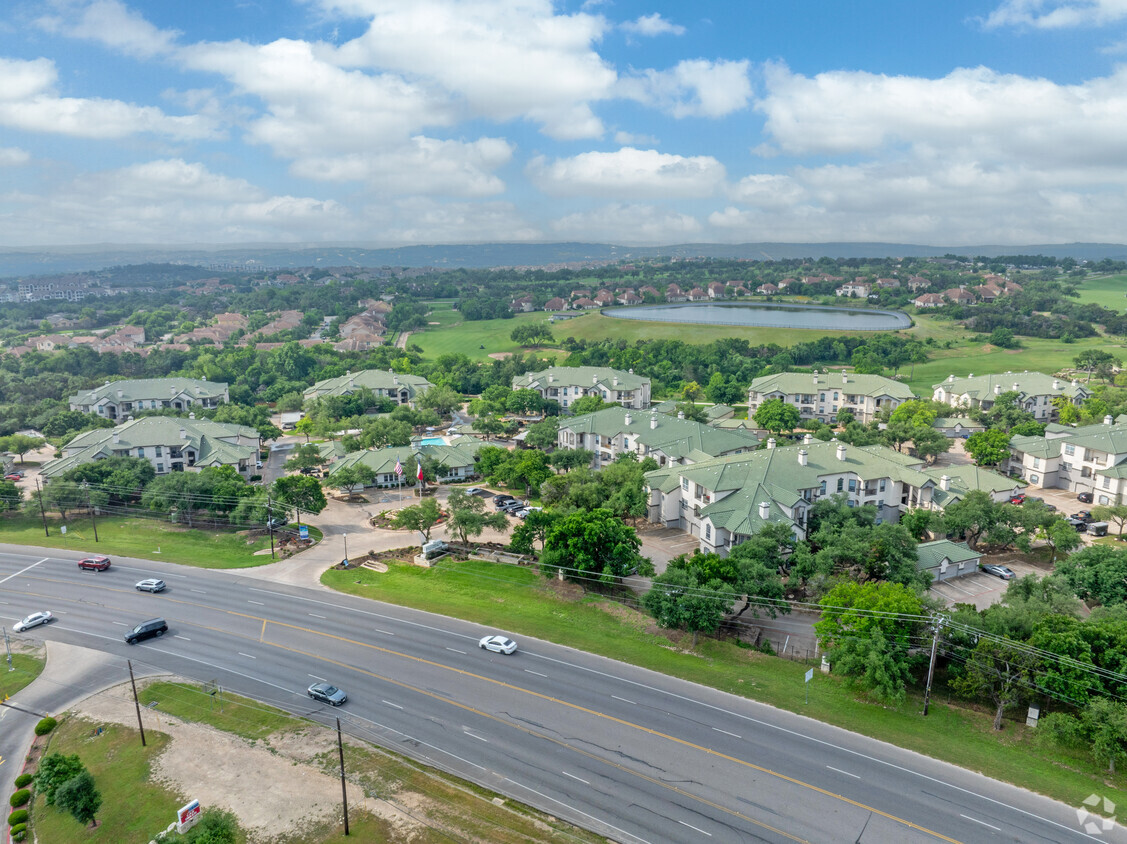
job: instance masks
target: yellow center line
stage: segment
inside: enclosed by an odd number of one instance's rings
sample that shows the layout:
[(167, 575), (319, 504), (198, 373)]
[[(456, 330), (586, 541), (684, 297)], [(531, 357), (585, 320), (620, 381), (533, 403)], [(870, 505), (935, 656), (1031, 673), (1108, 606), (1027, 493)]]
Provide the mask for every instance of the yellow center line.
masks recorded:
[[(346, 637), (234, 610), (224, 610), (193, 601), (186, 601), (158, 595), (162, 600), (202, 607), (237, 617), (263, 622), (258, 641), (262, 644), (310, 657), (347, 670), (351, 670), (431, 698), (537, 737), (547, 740), (692, 799), (798, 841), (788, 833), (698, 796), (565, 743), (459, 702), (399, 680), (338, 661), (320, 654), (305, 651), (265, 639), (266, 623), (308, 634), (358, 646), (488, 683), (549, 702), (713, 756), (859, 808), (951, 844), (961, 844), (958, 840), (856, 800), (745, 760), (627, 720), (523, 687), (448, 665)], [(187, 621), (187, 625), (252, 641), (248, 635)], [(108, 591), (127, 592), (110, 587), (100, 587)], [(63, 599), (75, 603), (89, 603), (72, 599)], [(24, 593), (37, 597), (59, 597)]]

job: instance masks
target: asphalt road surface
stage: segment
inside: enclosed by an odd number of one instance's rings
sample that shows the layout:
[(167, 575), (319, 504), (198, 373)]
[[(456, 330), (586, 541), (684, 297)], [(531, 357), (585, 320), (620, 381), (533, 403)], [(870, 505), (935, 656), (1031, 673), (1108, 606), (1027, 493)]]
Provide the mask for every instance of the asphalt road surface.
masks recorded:
[[(191, 569), (158, 562), (116, 559), (107, 573), (79, 571), (76, 554), (0, 545), (0, 623), (7, 625), (34, 610), (50, 609), (58, 620), (27, 634), (97, 649), (115, 657), (203, 681), (327, 723), (338, 714), (351, 734), (417, 758), (621, 842), (954, 842), (1009, 841), (1019, 842), (1126, 841), (1122, 828), (1087, 836), (1077, 821), (1076, 810), (985, 777), (799, 716), (558, 645), (517, 636), (521, 649), (510, 657), (479, 650), (477, 640), (488, 631), (475, 624), (323, 591), (276, 585), (227, 572)], [(131, 625), (156, 615), (168, 619), (169, 634), (131, 647), (122, 638)], [(348, 691), (349, 702), (337, 710), (309, 700), (304, 689), (322, 679)], [(155, 575), (170, 585), (161, 595), (136, 592), (134, 582)]]

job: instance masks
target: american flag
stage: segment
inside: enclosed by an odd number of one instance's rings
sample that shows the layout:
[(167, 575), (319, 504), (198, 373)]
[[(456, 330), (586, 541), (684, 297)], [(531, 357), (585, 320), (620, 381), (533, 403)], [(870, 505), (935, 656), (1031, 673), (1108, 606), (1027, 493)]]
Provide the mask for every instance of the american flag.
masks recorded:
[(394, 472), (398, 476), (403, 476), (404, 472), (403, 468), (399, 459), (397, 461)]

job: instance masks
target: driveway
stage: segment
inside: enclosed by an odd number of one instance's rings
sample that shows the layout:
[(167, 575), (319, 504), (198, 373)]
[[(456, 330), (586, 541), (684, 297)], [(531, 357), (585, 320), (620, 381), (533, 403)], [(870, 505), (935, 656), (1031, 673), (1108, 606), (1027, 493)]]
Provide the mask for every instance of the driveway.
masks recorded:
[[(957, 603), (973, 604), (979, 611), (1001, 601), (1011, 581), (1002, 580), (1001, 578), (978, 571), (974, 573), (932, 584), (929, 590), (930, 595), (942, 601), (949, 607)], [(1040, 577), (1046, 574), (1045, 570), (1014, 557), (1001, 555), (996, 557), (984, 558), (984, 562), (998, 563), (1009, 567), (1018, 578), (1031, 574)]]
[(638, 534), (642, 545), (641, 554), (651, 558), (655, 568), (655, 573), (659, 575), (664, 572), (670, 560), (682, 554), (690, 554), (699, 547), (699, 538), (687, 534), (680, 530), (661, 527), (644, 529)]

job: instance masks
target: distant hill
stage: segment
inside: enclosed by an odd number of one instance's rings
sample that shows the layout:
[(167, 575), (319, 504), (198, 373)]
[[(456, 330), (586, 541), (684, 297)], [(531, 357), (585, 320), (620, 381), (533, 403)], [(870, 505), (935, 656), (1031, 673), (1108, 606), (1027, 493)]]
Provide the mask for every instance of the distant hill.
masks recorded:
[(767, 260), (795, 258), (938, 257), (951, 253), (964, 256), (1033, 255), (1039, 254), (1093, 261), (1104, 259), (1127, 260), (1127, 245), (1090, 243), (1008, 245), (934, 246), (872, 242), (816, 243), (681, 244), (657, 247), (636, 247), (586, 243), (512, 243), (412, 246), (393, 248), (370, 248), (359, 245), (259, 244), (208, 246), (99, 245), (33, 249), (0, 248), (0, 277), (36, 275), (97, 270), (113, 266), (153, 263), (175, 263), (242, 272), (316, 266), (479, 268), (506, 266), (541, 266), (573, 262), (629, 260), (664, 256), (682, 258), (698, 257)]

